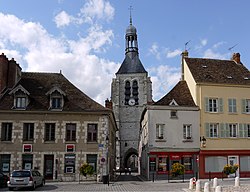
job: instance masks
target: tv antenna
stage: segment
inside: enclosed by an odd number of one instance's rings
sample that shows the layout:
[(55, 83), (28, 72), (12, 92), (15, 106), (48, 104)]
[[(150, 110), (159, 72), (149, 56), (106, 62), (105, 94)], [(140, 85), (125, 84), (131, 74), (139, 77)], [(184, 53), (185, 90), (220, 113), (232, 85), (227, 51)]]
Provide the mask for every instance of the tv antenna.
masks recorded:
[(232, 48), (233, 50), (234, 48), (235, 47), (239, 44), (235, 44), (235, 45), (227, 49), (232, 52)]
[(189, 40), (189, 41), (185, 43), (185, 50), (187, 50), (187, 46), (191, 40)]

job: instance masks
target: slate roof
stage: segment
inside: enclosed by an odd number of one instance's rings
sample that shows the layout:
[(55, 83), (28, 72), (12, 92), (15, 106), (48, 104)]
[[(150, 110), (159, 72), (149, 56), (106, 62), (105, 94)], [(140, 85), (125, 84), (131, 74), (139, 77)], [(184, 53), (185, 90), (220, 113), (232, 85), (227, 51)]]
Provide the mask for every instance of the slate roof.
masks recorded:
[(196, 107), (196, 106), (192, 97), (190, 91), (186, 82), (187, 81), (179, 81), (173, 89), (158, 101), (153, 104), (154, 105), (164, 105), (168, 106), (173, 100), (174, 99), (178, 105), (179, 106), (192, 107)]
[(189, 68), (196, 83), (212, 83), (221, 84), (242, 85), (250, 85), (250, 73), (248, 69), (241, 63), (236, 63), (235, 61), (231, 60), (206, 59), (202, 58), (185, 58), (186, 63)]
[(147, 72), (144, 68), (139, 58), (138, 52), (127, 52), (124, 60), (117, 73), (115, 74), (122, 74), (139, 73), (147, 73)]
[[(64, 101), (63, 111), (79, 112), (88, 111), (100, 111), (109, 110), (93, 100), (81, 91), (76, 87), (66, 78), (60, 73), (40, 73), (23, 72), (20, 81), (16, 84), (14, 88), (20, 85), (30, 93), (29, 97), (30, 101), (25, 111), (48, 111), (49, 107), (49, 101), (50, 103), (49, 95), (45, 94), (54, 87), (57, 87), (63, 91), (66, 95)], [(0, 110), (11, 110), (13, 106), (14, 98), (12, 94), (9, 94), (11, 90), (8, 90), (0, 99)]]

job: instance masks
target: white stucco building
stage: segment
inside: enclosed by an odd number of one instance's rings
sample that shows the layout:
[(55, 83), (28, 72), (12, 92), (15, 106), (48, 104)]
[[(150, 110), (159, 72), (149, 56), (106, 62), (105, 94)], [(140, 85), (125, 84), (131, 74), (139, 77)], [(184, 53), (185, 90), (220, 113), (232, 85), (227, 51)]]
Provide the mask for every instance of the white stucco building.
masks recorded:
[(198, 157), (200, 145), (199, 122), (199, 109), (195, 104), (185, 81), (180, 81), (170, 92), (161, 99), (155, 103), (146, 107), (141, 117), (141, 124), (139, 148), (139, 173), (149, 179), (152, 177), (152, 173), (158, 179), (166, 179), (173, 163), (179, 162), (185, 166), (185, 175), (196, 175), (198, 168)]

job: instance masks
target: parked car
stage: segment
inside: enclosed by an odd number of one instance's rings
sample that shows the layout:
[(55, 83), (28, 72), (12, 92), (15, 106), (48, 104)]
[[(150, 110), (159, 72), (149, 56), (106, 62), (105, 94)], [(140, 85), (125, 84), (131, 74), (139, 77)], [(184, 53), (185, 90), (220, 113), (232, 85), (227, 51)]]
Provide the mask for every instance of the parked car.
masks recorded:
[(45, 180), (44, 178), (39, 171), (35, 170), (14, 170), (11, 174), (9, 178), (9, 181), (7, 182), (9, 190), (13, 190), (15, 188), (30, 188), (33, 190), (38, 186), (42, 186), (45, 184)]
[(1, 172), (0, 173), (0, 187), (7, 187), (8, 176)]

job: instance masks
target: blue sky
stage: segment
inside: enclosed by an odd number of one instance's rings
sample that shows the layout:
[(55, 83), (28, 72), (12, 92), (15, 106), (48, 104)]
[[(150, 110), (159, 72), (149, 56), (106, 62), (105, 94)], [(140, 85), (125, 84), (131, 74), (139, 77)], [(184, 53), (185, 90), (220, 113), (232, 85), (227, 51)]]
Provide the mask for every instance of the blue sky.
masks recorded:
[[(158, 100), (168, 92), (180, 79), (180, 53), (184, 50), (186, 41), (190, 57), (225, 59), (230, 59), (233, 52), (240, 52), (241, 60), (246, 67), (250, 69), (250, 25), (249, 21), (250, 15), (250, 1), (246, 0), (237, 1), (233, 0), (191, 0), (187, 1), (181, 0), (71, 0), (0, 0), (0, 52), (5, 53), (9, 59), (14, 58), (20, 65), (24, 71), (41, 72), (62, 72), (67, 78), (85, 93), (98, 102), (104, 105), (104, 100), (111, 97), (111, 82), (124, 58), (125, 31), (129, 23), (129, 6), (133, 7), (132, 13), (133, 25), (137, 28), (140, 58), (150, 77), (153, 84), (153, 99)], [(232, 50), (228, 49), (234, 46)]]

